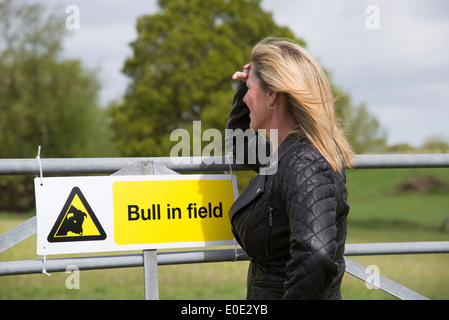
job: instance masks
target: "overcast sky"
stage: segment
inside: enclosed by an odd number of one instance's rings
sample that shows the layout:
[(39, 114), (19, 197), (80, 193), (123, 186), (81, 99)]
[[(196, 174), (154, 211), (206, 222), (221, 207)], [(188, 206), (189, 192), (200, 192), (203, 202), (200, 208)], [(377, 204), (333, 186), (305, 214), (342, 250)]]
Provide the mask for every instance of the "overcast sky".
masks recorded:
[[(449, 1), (445, 0), (381, 0), (358, 1), (352, 0), (262, 0), (263, 9), (272, 12), (277, 24), (289, 27), (299, 37), (306, 41), (308, 50), (317, 58), (323, 67), (331, 71), (334, 83), (348, 91), (356, 104), (365, 103), (372, 114), (376, 116), (388, 133), (389, 144), (404, 143), (419, 146), (429, 137), (440, 136), (449, 142)], [(68, 31), (72, 35), (65, 40), (63, 57), (81, 59), (89, 68), (99, 68), (102, 82), (101, 102), (104, 106), (110, 101), (123, 96), (128, 80), (121, 72), (125, 59), (132, 54), (128, 44), (136, 38), (135, 26), (137, 17), (157, 12), (156, 0), (58, 0), (50, 2), (61, 5), (63, 15), (69, 16), (64, 9), (70, 5), (77, 5), (80, 11), (80, 29)], [(49, 1), (37, 0), (28, 0), (28, 2), (42, 2), (48, 5)], [(235, 72), (230, 69), (230, 76)]]

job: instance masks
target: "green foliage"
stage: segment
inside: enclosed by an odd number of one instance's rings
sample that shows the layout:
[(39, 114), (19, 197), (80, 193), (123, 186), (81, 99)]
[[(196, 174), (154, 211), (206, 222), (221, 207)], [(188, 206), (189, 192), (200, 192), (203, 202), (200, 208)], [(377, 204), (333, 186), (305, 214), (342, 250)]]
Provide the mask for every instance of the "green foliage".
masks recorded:
[[(105, 110), (100, 108), (97, 102), (100, 84), (94, 71), (86, 70), (78, 60), (59, 61), (58, 56), (65, 33), (65, 16), (56, 14), (44, 15), (44, 7), (38, 4), (17, 6), (11, 0), (0, 3), (0, 108), (2, 116), (0, 120), (0, 158), (31, 158), (37, 154), (38, 146), (42, 146), (41, 157), (80, 157), (114, 155), (114, 146), (112, 145)], [(33, 188), (28, 177), (1, 177), (0, 182), (0, 207), (19, 206), (26, 208), (31, 205)]]
[(131, 44), (134, 54), (125, 63), (124, 72), (133, 80), (121, 104), (113, 104), (111, 111), (117, 145), (124, 156), (167, 156), (173, 143), (169, 142), (172, 129), (190, 127), (193, 120), (202, 120), (203, 131), (211, 127), (224, 131), (234, 91), (234, 83), (231, 79), (232, 73), (248, 62), (253, 44), (265, 37), (271, 35), (294, 38), (293, 34), (289, 29), (277, 26), (274, 22), (271, 14), (263, 11), (258, 0), (212, 0), (208, 1), (194, 0), (159, 1), (160, 12), (154, 15), (140, 17), (137, 23), (138, 38)]
[(105, 113), (98, 105), (97, 100), (100, 85), (95, 72), (84, 69), (80, 61), (76, 60), (60, 61), (57, 58), (65, 32), (64, 16), (51, 15), (47, 18), (43, 14), (44, 7), (37, 5), (32, 5), (15, 8), (11, 1), (3, 2), (0, 8), (1, 23), (0, 32), (0, 81), (4, 83), (0, 88), (0, 108), (3, 114), (0, 120), (1, 142), (0, 157), (29, 157), (36, 154), (38, 145), (42, 145), (43, 154), (47, 157), (69, 157), (92, 156), (107, 152), (103, 147), (107, 146), (107, 129)]
[(379, 122), (374, 116), (369, 113), (365, 104), (354, 106), (348, 93), (335, 86), (332, 87), (333, 94), (336, 99), (335, 103), (336, 111), (341, 121), (341, 125), (356, 154), (371, 153), (377, 153), (382, 152), (387, 148), (386, 135)]
[(426, 139), (422, 145), (418, 147), (414, 147), (407, 144), (398, 144), (389, 146), (387, 152), (390, 153), (397, 153), (401, 154), (408, 153), (408, 154), (413, 153), (417, 154), (436, 153), (449, 153), (449, 142), (442, 136), (432, 136)]
[[(294, 39), (305, 46), (304, 41), (296, 38), (292, 31), (287, 28), (276, 25), (271, 14), (262, 10), (259, 0), (212, 0), (208, 1), (194, 0), (159, 1), (160, 11), (155, 15), (141, 17), (137, 23), (138, 38), (131, 44), (133, 56), (127, 59), (123, 71), (132, 81), (122, 102), (111, 104), (110, 110), (113, 121), (112, 126), (119, 149), (124, 156), (167, 156), (175, 142), (170, 142), (170, 133), (177, 128), (185, 128), (191, 132), (192, 120), (202, 120), (202, 130), (210, 128), (224, 130), (235, 88), (235, 82), (230, 79), (233, 72), (240, 69), (248, 62), (253, 45), (265, 37), (274, 35)], [(385, 148), (386, 142), (378, 121), (368, 113), (364, 105), (356, 107), (351, 104), (349, 95), (338, 88), (334, 87), (334, 93), (340, 97), (336, 105), (345, 130), (349, 132), (348, 137), (358, 153), (377, 152)]]

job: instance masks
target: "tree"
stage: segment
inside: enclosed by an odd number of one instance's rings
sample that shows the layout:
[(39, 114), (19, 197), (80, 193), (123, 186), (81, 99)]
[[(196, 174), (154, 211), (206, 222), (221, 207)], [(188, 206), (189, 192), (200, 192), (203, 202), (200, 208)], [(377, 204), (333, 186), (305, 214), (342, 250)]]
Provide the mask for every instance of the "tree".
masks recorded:
[(436, 135), (437, 136), (432, 136), (428, 137), (420, 148), (423, 153), (445, 153), (449, 152), (449, 145), (447, 140), (446, 142), (444, 138), (445, 137)]
[[(214, 128), (224, 132), (236, 83), (230, 79), (233, 72), (242, 68), (248, 61), (253, 45), (267, 36), (273, 36), (292, 38), (305, 47), (305, 41), (296, 38), (292, 31), (275, 23), (271, 13), (265, 12), (260, 5), (261, 0), (159, 0), (160, 11), (156, 14), (140, 17), (137, 23), (137, 39), (130, 44), (134, 55), (126, 60), (123, 71), (132, 80), (122, 102), (111, 103), (112, 126), (118, 147), (123, 156), (168, 156), (171, 148), (176, 142), (170, 141), (170, 134), (174, 129), (183, 128), (192, 129), (192, 121), (201, 120), (203, 130)], [(336, 105), (337, 111), (343, 119), (343, 127), (350, 130), (349, 138), (357, 150), (368, 151), (375, 149), (384, 143), (379, 124), (375, 118), (369, 114), (364, 106), (356, 108), (351, 105), (349, 95), (334, 86), (334, 92), (341, 96)]]
[(95, 71), (86, 70), (79, 60), (59, 61), (58, 56), (65, 33), (65, 16), (53, 14), (45, 18), (43, 5), (27, 5), (17, 8), (9, 0), (2, 3), (0, 7), (0, 81), (4, 83), (0, 88), (0, 108), (2, 112), (0, 143), (2, 147), (0, 153), (2, 157), (29, 157), (36, 153), (38, 144), (42, 146), (45, 157), (56, 157), (98, 156), (113, 152), (109, 151), (112, 145), (107, 142), (110, 138), (107, 132), (106, 114), (97, 103), (100, 85)]
[[(42, 145), (42, 157), (74, 157), (114, 155), (105, 111), (97, 103), (100, 84), (94, 71), (86, 70), (78, 60), (61, 61), (58, 57), (65, 34), (65, 14), (45, 16), (43, 6), (39, 4), (18, 6), (11, 0), (0, 2), (0, 84), (0, 108), (2, 115), (0, 119), (0, 157), (7, 158), (35, 157), (39, 145)], [(32, 193), (32, 186), (28, 177), (3, 177), (0, 181), (0, 207), (8, 206), (9, 198), (17, 203), (18, 197), (14, 194)], [(23, 206), (28, 207), (31, 201), (27, 201)]]
[(131, 45), (134, 54), (126, 61), (123, 71), (132, 81), (122, 103), (112, 105), (113, 126), (120, 151), (127, 156), (167, 156), (171, 148), (170, 134), (173, 129), (190, 127), (193, 120), (201, 120), (203, 128), (209, 127), (224, 130), (234, 91), (234, 82), (230, 78), (233, 71), (241, 68), (249, 59), (252, 46), (265, 36), (274, 35), (294, 38), (293, 33), (286, 28), (277, 26), (273, 20), (271, 14), (263, 11), (258, 0), (210, 0), (206, 1), (196, 0), (159, 1), (160, 12), (154, 15), (139, 17), (137, 24), (138, 37)]

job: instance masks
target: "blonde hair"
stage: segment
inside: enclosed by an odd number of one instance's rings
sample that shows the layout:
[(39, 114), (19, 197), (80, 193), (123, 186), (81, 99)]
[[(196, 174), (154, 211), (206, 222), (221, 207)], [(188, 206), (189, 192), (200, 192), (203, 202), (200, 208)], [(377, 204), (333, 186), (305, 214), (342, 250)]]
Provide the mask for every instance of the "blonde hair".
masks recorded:
[(258, 43), (253, 49), (251, 59), (254, 71), (264, 87), (273, 91), (285, 94), (287, 102), (287, 106), (297, 125), (291, 133), (303, 134), (309, 141), (326, 159), (334, 171), (342, 171), (344, 162), (345, 167), (352, 167), (355, 163), (353, 159), (353, 152), (338, 122), (335, 111), (334, 101), (330, 86), (324, 72), (312, 55), (299, 45), (289, 40), (274, 38), (267, 38)]

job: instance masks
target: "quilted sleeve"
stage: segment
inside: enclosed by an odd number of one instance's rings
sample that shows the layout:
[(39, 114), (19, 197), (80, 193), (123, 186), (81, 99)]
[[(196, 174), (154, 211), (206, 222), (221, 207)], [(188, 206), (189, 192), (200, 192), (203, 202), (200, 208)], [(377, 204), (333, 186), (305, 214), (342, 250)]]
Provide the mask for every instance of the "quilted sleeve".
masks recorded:
[(291, 157), (288, 161), (288, 165), (280, 167), (280, 185), (288, 216), (290, 232), (290, 259), (286, 266), (287, 280), (284, 285), (285, 292), (284, 299), (321, 299), (338, 272), (338, 264), (333, 260), (337, 249), (336, 237), (337, 233), (336, 220), (336, 191), (332, 176), (331, 168), (321, 155), (310, 151)]

